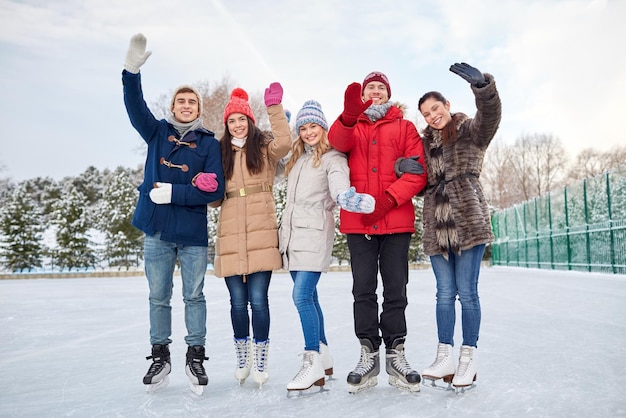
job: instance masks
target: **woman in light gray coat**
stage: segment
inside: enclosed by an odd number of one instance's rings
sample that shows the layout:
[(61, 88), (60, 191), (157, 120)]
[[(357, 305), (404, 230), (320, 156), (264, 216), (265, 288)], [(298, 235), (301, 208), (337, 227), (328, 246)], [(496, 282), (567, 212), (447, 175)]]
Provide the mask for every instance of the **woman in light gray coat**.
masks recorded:
[(357, 193), (350, 187), (348, 166), (346, 156), (330, 147), (327, 136), (328, 125), (319, 103), (313, 100), (305, 102), (296, 119), (296, 131), (299, 135), (292, 145), (292, 154), (284, 169), (287, 179), (287, 200), (279, 232), (279, 248), (283, 261), (283, 268), (289, 271), (294, 282), (292, 297), (299, 313), (305, 341), (305, 349), (302, 368), (287, 386), (288, 391), (299, 391), (308, 389), (314, 385), (323, 387), (326, 375), (331, 375), (333, 366), (324, 331), (323, 313), (319, 304), (316, 287), (322, 272), (328, 271), (334, 242), (335, 220), (333, 212), (337, 204), (345, 210), (362, 213), (373, 212), (375, 202), (373, 196)]

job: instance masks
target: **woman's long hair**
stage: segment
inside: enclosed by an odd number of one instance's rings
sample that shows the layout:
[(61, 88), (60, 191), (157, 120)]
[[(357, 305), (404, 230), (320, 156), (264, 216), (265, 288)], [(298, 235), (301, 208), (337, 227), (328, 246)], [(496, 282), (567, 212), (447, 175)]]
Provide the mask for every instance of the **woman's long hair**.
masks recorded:
[[(287, 176), (295, 164), (296, 162), (305, 151), (305, 144), (299, 135), (298, 138), (292, 143), (291, 152), (291, 156), (285, 167), (285, 176)], [(331, 149), (328, 139), (327, 131), (323, 130), (321, 139), (315, 148), (313, 154), (313, 167), (317, 167), (320, 166), (322, 156)]]
[[(258, 174), (263, 171), (265, 163), (263, 156), (262, 148), (266, 146), (265, 134), (257, 127), (248, 116), (248, 135), (245, 144), (243, 148), (246, 153), (246, 165), (250, 174)], [(234, 171), (234, 152), (231, 142), (232, 136), (226, 124), (224, 133), (220, 141), (221, 154), (224, 173), (226, 180), (231, 179)]]
[[(453, 115), (451, 113), (451, 120), (442, 128), (441, 132), (442, 136), (442, 140), (444, 144), (453, 143), (457, 140), (457, 130)], [(421, 106), (426, 100), (431, 98), (442, 103), (444, 105), (446, 104), (447, 100), (440, 92), (436, 91), (431, 91), (426, 93), (419, 99), (418, 103), (418, 107), (421, 113)]]

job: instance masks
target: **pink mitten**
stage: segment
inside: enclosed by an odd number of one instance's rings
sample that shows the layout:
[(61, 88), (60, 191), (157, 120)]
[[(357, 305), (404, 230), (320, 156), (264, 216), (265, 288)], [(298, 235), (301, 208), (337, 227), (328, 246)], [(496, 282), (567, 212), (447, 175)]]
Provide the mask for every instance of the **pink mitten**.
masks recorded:
[(214, 173), (199, 173), (195, 178), (192, 184), (202, 191), (207, 192), (214, 192), (218, 188), (218, 183), (216, 179), (217, 175)]
[(265, 89), (264, 100), (267, 107), (274, 105), (280, 104), (282, 100), (283, 93), (283, 89), (280, 83), (276, 82), (271, 83), (269, 87)]

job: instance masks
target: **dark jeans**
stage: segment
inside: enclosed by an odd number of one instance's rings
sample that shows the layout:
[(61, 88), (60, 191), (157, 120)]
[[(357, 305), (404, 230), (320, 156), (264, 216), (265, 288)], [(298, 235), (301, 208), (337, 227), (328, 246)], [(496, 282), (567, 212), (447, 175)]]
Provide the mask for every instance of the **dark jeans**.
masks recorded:
[(240, 275), (226, 277), (225, 280), (230, 294), (231, 312), (231, 318), (235, 339), (244, 339), (249, 336), (250, 324), (249, 305), (252, 312), (252, 326), (254, 341), (257, 342), (267, 341), (269, 336), (270, 318), (268, 292), (272, 271), (262, 271), (253, 273), (246, 276), (246, 280)]
[[(407, 331), (405, 312), (407, 301), (406, 289), (408, 281), (408, 252), (411, 236), (410, 232), (393, 234), (375, 235), (347, 234), (347, 240), (351, 257), (351, 264), (353, 279), (353, 286), (352, 291), (354, 299), (353, 309), (355, 334), (360, 339), (365, 338), (370, 340), (376, 350), (384, 342), (385, 346), (390, 348), (395, 338), (405, 338)], [(382, 281), (383, 291), (382, 311), (379, 320), (377, 295), (378, 275), (379, 269)]]

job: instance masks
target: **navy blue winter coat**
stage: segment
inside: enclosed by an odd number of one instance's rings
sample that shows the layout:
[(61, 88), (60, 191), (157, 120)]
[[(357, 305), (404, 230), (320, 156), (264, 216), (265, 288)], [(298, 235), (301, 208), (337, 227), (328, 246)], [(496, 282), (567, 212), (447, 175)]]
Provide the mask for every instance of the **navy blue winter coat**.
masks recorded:
[[(180, 135), (167, 120), (157, 120), (146, 105), (141, 88), (141, 74), (133, 74), (124, 70), (122, 74), (124, 101), (131, 123), (148, 145), (143, 182), (138, 188), (139, 197), (132, 221), (132, 225), (149, 235), (159, 232), (161, 240), (172, 242), (182, 245), (201, 246), (208, 246), (207, 213), (207, 204), (224, 198), (224, 177), (219, 143), (212, 132), (203, 128), (187, 133), (182, 140), (190, 145), (177, 145), (173, 138), (180, 139)], [(172, 195), (171, 204), (154, 204), (148, 195), (156, 182), (172, 183)], [(213, 173), (217, 175), (218, 187), (215, 192), (203, 192), (192, 185), (192, 178), (200, 172)]]

